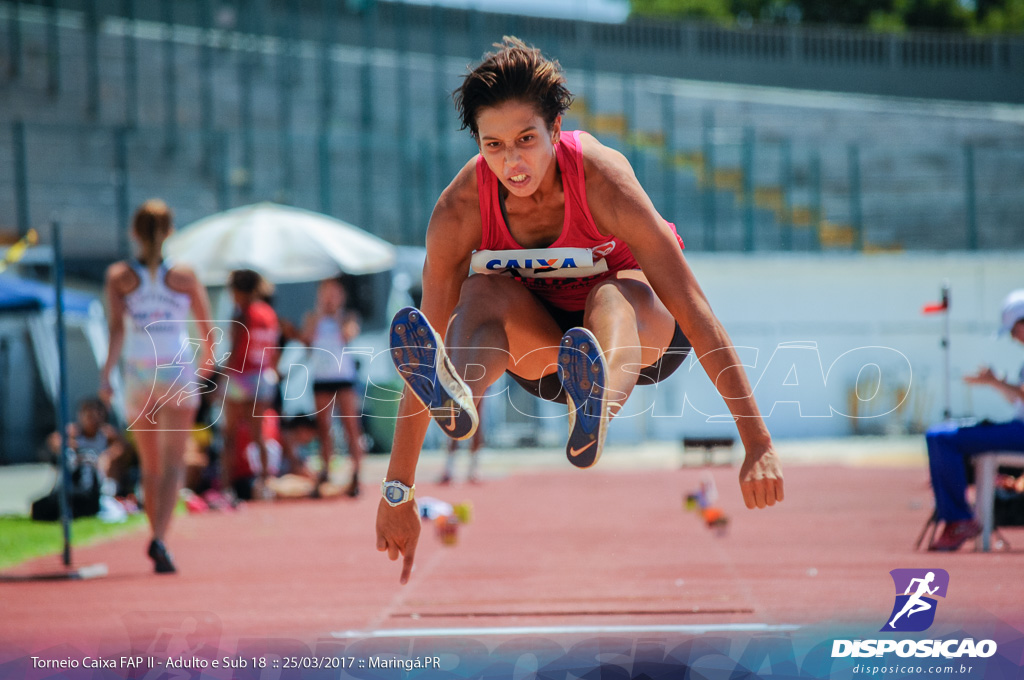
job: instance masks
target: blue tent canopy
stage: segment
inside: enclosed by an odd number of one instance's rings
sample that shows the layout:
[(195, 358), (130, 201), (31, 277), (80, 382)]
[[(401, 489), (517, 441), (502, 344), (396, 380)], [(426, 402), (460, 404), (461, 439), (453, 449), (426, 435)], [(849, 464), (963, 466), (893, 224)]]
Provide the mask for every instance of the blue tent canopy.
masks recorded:
[[(0, 276), (0, 312), (19, 311), (28, 311), (54, 308), (56, 304), (56, 295), (53, 285), (6, 274)], [(64, 312), (86, 315), (92, 302), (96, 300), (95, 296), (82, 292), (64, 289)]]

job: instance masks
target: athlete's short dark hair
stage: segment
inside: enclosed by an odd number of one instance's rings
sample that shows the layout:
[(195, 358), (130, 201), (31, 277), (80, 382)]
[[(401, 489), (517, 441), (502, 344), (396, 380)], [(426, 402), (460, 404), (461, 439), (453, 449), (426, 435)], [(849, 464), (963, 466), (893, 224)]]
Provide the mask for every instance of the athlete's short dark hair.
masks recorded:
[(107, 409), (103, 401), (97, 397), (88, 397), (80, 400), (77, 405), (77, 411), (80, 413), (87, 410), (93, 410), (98, 414), (101, 420), (106, 421), (107, 415)]
[(228, 288), (246, 295), (252, 295), (257, 298), (264, 300), (268, 300), (274, 293), (274, 286), (259, 273), (251, 269), (238, 269), (230, 272), (228, 279)]
[(573, 96), (566, 86), (564, 74), (558, 61), (546, 58), (539, 49), (528, 46), (515, 36), (504, 36), (501, 43), (494, 43), (497, 51), (486, 54), (483, 61), (466, 75), (461, 86), (452, 93), (462, 122), (462, 129), (469, 128), (474, 138), (478, 138), (477, 117), (480, 109), (494, 106), (510, 101), (520, 101), (535, 106), (550, 130), (555, 120), (571, 106)]

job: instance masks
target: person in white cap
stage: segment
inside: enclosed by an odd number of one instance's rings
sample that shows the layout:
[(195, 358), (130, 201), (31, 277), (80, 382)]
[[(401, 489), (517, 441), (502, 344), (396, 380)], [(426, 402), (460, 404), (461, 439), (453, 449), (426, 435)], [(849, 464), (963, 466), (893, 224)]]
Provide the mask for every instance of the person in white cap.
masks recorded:
[[(989, 386), (1000, 392), (1016, 409), (1012, 420), (1001, 423), (985, 423), (964, 427), (948, 422), (931, 428), (926, 434), (931, 479), (935, 497), (937, 519), (944, 522), (944, 530), (928, 549), (939, 551), (955, 551), (981, 531), (966, 500), (967, 479), (965, 462), (969, 456), (987, 451), (1024, 451), (1024, 366), (1016, 382), (998, 377), (990, 366), (983, 366), (977, 373), (963, 377), (967, 384)], [(1008, 334), (1019, 343), (1024, 344), (1024, 289), (1012, 292), (1005, 300), (1002, 309), (1000, 334)]]

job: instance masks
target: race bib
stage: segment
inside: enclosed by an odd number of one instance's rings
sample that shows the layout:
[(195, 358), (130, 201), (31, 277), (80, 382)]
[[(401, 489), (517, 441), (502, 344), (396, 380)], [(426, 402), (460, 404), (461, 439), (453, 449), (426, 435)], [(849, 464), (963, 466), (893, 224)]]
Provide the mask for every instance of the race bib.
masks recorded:
[(524, 278), (580, 278), (608, 272), (608, 265), (603, 257), (595, 264), (592, 250), (588, 248), (547, 248), (545, 249), (499, 250), (482, 250), (474, 252), (471, 259), (471, 271), (480, 274), (497, 274), (513, 272)]

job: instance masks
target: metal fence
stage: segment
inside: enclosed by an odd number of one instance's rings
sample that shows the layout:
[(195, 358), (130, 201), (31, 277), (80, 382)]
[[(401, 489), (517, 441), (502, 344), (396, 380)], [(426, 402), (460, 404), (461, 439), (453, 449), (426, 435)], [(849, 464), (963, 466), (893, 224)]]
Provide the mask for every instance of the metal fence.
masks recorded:
[[(766, 28), (745, 32), (692, 24), (587, 24), (386, 3), (355, 10), (346, 5), (251, 0), (213, 5), (209, 1), (64, 0), (40, 4), (0, 2), (0, 151), (0, 227), (20, 233), (60, 212), (72, 229), (67, 247), (78, 257), (97, 260), (125, 254), (128, 213), (138, 201), (159, 194), (175, 206), (180, 223), (238, 204), (269, 198), (337, 215), (399, 243), (419, 243), (438, 193), (475, 150), (467, 134), (458, 132), (449, 94), (469, 61), (502, 33), (518, 33), (569, 63), (569, 80), (579, 95), (567, 125), (579, 125), (628, 155), (659, 210), (679, 225), (689, 245), (707, 250), (904, 249), (1010, 248), (1024, 243), (1024, 128), (1013, 121), (950, 123), (939, 139), (910, 112), (894, 143), (885, 131), (859, 119), (843, 139), (814, 108), (784, 112), (795, 119), (777, 123), (760, 106), (757, 114), (692, 97), (686, 84), (622, 71), (643, 55), (653, 71), (675, 61), (666, 54), (722, 54), (732, 60), (764, 62), (809, 63), (829, 74), (830, 63), (865, 69), (974, 69), (1005, 80), (1016, 77), (1020, 42), (943, 37), (882, 37), (859, 33)], [(614, 68), (598, 69), (618, 48), (637, 52)], [(1004, 87), (1008, 98), (1022, 89)]]
[[(51, 24), (66, 16), (94, 35), (109, 18), (189, 26), (204, 30), (226, 30), (298, 40), (322, 41), (357, 46), (464, 55), (475, 58), (500, 34), (528, 35), (561, 53), (565, 64), (582, 68), (592, 61), (601, 70), (669, 75), (720, 80), (741, 65), (745, 74), (734, 82), (781, 84), (792, 79), (805, 80), (805, 87), (883, 93), (920, 91), (921, 96), (987, 98), (997, 101), (1024, 101), (1024, 93), (999, 86), (1019, 82), (1024, 74), (1024, 40), (1019, 36), (973, 37), (960, 34), (928, 33), (882, 35), (861, 30), (807, 26), (730, 28), (696, 22), (669, 22), (634, 20), (621, 24), (530, 17), (393, 2), (363, 2), (276, 0), (110, 0), (43, 0), (5, 3), (8, 13), (44, 14)], [(18, 36), (12, 28), (9, 52), (15, 56)], [(718, 60), (715, 73), (703, 73), (704, 67)], [(922, 73), (947, 76), (920, 82)], [(51, 29), (49, 49), (60, 42)], [(969, 73), (973, 82), (956, 82)], [(859, 78), (847, 68), (863, 72)]]

